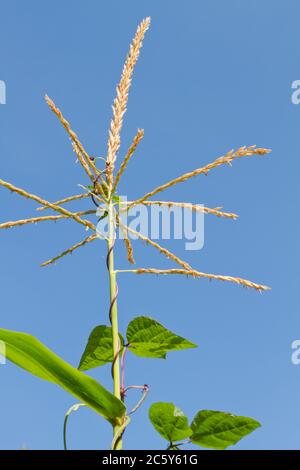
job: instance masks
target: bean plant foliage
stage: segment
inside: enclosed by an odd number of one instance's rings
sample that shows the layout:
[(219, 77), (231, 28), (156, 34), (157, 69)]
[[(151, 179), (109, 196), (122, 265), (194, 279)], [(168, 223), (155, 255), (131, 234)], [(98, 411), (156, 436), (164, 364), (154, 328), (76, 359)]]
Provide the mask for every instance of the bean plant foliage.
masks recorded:
[[(153, 189), (135, 200), (124, 202), (117, 194), (119, 182), (131, 159), (144, 137), (144, 131), (139, 129), (117, 169), (116, 165), (121, 142), (121, 131), (134, 69), (139, 56), (145, 34), (150, 25), (150, 18), (146, 18), (139, 24), (126, 58), (113, 107), (113, 115), (109, 130), (106, 157), (94, 157), (89, 154), (59, 109), (47, 95), (46, 102), (65, 129), (70, 139), (76, 158), (80, 163), (89, 182), (81, 186), (81, 193), (51, 202), (1, 179), (0, 185), (21, 196), (36, 201), (38, 214), (34, 217), (0, 224), (1, 229), (63, 219), (76, 222), (89, 232), (85, 238), (42, 264), (42, 268), (48, 266), (88, 244), (100, 239), (105, 240), (107, 247), (107, 266), (109, 282), (109, 323), (97, 325), (90, 333), (86, 346), (76, 368), (66, 362), (37, 339), (29, 334), (0, 329), (0, 339), (6, 345), (6, 357), (17, 366), (42, 379), (57, 385), (71, 394), (78, 402), (66, 412), (63, 427), (63, 447), (67, 449), (68, 417), (85, 405), (92, 409), (111, 424), (113, 433), (111, 450), (123, 449), (123, 438), (132, 417), (144, 403), (149, 393), (149, 385), (125, 385), (125, 370), (127, 353), (146, 359), (163, 359), (174, 352), (197, 347), (194, 343), (174, 332), (151, 317), (141, 315), (131, 319), (123, 336), (118, 327), (118, 278), (123, 274), (185, 275), (191, 278), (215, 280), (232, 283), (259, 291), (268, 290), (267, 286), (234, 276), (204, 273), (199, 271), (155, 241), (136, 231), (123, 223), (122, 215), (138, 205), (148, 206), (153, 205), (184, 208), (193, 211), (198, 211), (222, 218), (237, 219), (237, 214), (186, 202), (154, 200), (153, 197), (169, 188), (198, 175), (205, 175), (222, 165), (231, 165), (234, 160), (246, 157), (267, 155), (271, 150), (253, 145), (232, 150), (212, 162), (178, 177)], [(260, 426), (259, 422), (251, 418), (213, 410), (199, 410), (191, 420), (173, 403), (157, 402), (150, 406), (149, 419), (168, 449), (178, 449), (191, 443), (197, 446), (215, 449), (224, 449), (233, 445)], [(157, 250), (175, 264), (176, 268), (162, 269), (155, 267), (136, 267), (131, 239), (131, 235)], [(97, 381), (88, 375), (88, 371), (102, 366), (110, 362), (113, 386), (110, 392)], [(125, 269), (116, 269), (114, 249), (118, 232), (122, 234), (124, 246), (130, 266)], [(83, 211), (71, 211), (66, 208), (67, 203), (84, 199), (91, 204)], [(133, 409), (127, 409), (126, 400), (128, 393), (141, 393)], [(100, 232), (97, 221), (106, 219), (109, 233)]]

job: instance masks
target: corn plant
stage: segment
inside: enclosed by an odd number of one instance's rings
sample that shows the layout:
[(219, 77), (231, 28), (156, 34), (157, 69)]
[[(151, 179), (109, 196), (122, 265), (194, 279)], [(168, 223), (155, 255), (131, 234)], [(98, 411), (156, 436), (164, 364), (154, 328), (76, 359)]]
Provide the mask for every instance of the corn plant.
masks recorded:
[[(70, 139), (76, 159), (80, 162), (88, 180), (81, 188), (81, 193), (51, 202), (0, 179), (0, 185), (11, 191), (36, 202), (39, 214), (35, 217), (1, 224), (0, 228), (4, 229), (34, 223), (67, 219), (83, 226), (90, 233), (85, 238), (44, 263), (43, 267), (50, 265), (88, 244), (103, 239), (107, 245), (107, 266), (109, 281), (109, 296), (110, 300), (109, 317), (110, 323), (96, 326), (91, 333), (77, 369), (62, 359), (31, 335), (0, 329), (0, 339), (6, 344), (6, 358), (32, 374), (62, 387), (79, 401), (68, 410), (64, 422), (64, 448), (67, 449), (67, 428), (69, 413), (87, 405), (112, 425), (112, 450), (122, 450), (124, 434), (132, 416), (144, 402), (149, 390), (148, 385), (125, 385), (126, 354), (131, 353), (143, 358), (165, 358), (167, 353), (197, 346), (171, 331), (152, 318), (141, 316), (129, 321), (125, 339), (119, 331), (118, 322), (118, 287), (117, 282), (122, 274), (186, 275), (190, 278), (216, 280), (232, 283), (259, 291), (265, 291), (269, 287), (238, 277), (201, 272), (155, 241), (125, 224), (122, 216), (129, 213), (133, 207), (155, 205), (182, 208), (193, 211), (199, 211), (219, 217), (237, 219), (237, 214), (224, 212), (219, 208), (210, 208), (200, 205), (182, 202), (158, 200), (151, 199), (169, 188), (198, 175), (205, 175), (222, 165), (231, 165), (234, 160), (255, 155), (262, 156), (269, 153), (268, 149), (252, 146), (231, 150), (211, 163), (189, 172), (155, 188), (136, 200), (123, 201), (117, 193), (121, 178), (144, 135), (144, 131), (139, 129), (132, 143), (118, 167), (117, 162), (121, 142), (120, 136), (134, 69), (141, 49), (144, 36), (150, 25), (150, 18), (146, 18), (139, 25), (126, 58), (113, 107), (113, 115), (109, 130), (106, 158), (95, 158), (89, 154), (55, 103), (46, 95), (46, 101), (51, 110), (64, 127)], [(204, 447), (223, 449), (234, 444), (261, 425), (251, 418), (213, 410), (200, 410), (190, 424), (186, 415), (172, 403), (152, 403), (149, 412), (149, 418), (155, 429), (167, 442), (167, 449), (177, 449), (181, 446), (191, 443)], [(160, 269), (156, 267), (135, 267), (131, 235), (145, 242), (173, 262), (176, 268)], [(111, 362), (113, 392), (108, 390), (85, 372)], [(114, 253), (117, 234), (121, 234), (130, 267), (124, 269), (116, 268)], [(67, 203), (83, 199), (91, 204), (83, 211), (71, 211), (65, 208)], [(126, 408), (126, 395), (136, 390), (141, 391), (141, 397), (132, 410)], [(97, 223), (100, 219), (107, 224), (107, 232), (101, 231)], [(51, 215), (42, 215), (46, 210), (52, 210)]]

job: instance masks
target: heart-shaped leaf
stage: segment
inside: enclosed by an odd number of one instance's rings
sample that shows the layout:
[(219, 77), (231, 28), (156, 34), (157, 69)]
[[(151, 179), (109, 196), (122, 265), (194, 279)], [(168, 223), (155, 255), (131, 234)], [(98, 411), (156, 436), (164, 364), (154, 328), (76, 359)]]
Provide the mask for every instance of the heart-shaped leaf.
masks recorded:
[(217, 449), (221, 450), (225, 449), (229, 446), (236, 444), (242, 438), (252, 432), (257, 428), (261, 426), (259, 422), (251, 418), (242, 416), (238, 416), (231, 414), (218, 411), (206, 410), (198, 412), (191, 425), (192, 432), (191, 441), (199, 446)]
[(171, 443), (184, 439), (188, 437), (193, 433), (188, 423), (188, 419), (182, 411), (172, 403), (158, 402), (153, 404), (152, 404), (149, 410), (149, 418), (155, 428), (161, 436)]
[(102, 385), (92, 378), (79, 371), (51, 351), (34, 337), (28, 334), (0, 329), (0, 340), (4, 341), (6, 355), (7, 359), (34, 375), (40, 378), (56, 384), (62, 387), (82, 402), (96, 411), (112, 424), (121, 423), (125, 413), (125, 405), (107, 390)]
[[(113, 361), (113, 349), (112, 332), (112, 328), (104, 325), (101, 325), (94, 328), (91, 333), (88, 340), (85, 350), (81, 358), (80, 363), (78, 369), (84, 371), (100, 366)], [(120, 351), (122, 350), (124, 342), (123, 338), (120, 334)]]
[(136, 355), (141, 357), (156, 358), (165, 358), (168, 351), (172, 351), (198, 347), (196, 345), (172, 332), (153, 319), (145, 316), (140, 316), (131, 321), (128, 326), (127, 333), (127, 340), (129, 344), (129, 350)]

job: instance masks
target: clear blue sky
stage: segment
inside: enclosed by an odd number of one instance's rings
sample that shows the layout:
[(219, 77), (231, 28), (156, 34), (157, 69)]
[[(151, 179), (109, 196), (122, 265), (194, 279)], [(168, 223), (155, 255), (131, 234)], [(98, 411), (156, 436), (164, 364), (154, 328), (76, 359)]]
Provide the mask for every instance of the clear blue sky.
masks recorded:
[[(123, 332), (129, 320), (137, 315), (149, 315), (199, 345), (198, 349), (170, 354), (167, 361), (128, 357), (127, 382), (151, 385), (149, 400), (135, 416), (125, 439), (127, 448), (163, 449), (164, 444), (147, 419), (148, 406), (155, 401), (172, 401), (191, 417), (201, 408), (216, 409), (253, 417), (262, 422), (262, 427), (238, 445), (237, 449), (300, 449), (300, 366), (291, 365), (291, 341), (300, 338), (299, 301), (299, 223), (297, 218), (299, 193), (300, 107), (291, 103), (291, 82), (300, 78), (299, 26), (300, 2), (217, 0), (101, 2), (100, 1), (0, 1), (1, 28), (0, 33), (1, 66), (0, 77), (7, 85), (7, 104), (0, 107), (0, 176), (51, 200), (76, 193), (78, 183), (87, 183), (74, 159), (67, 136), (44, 102), (44, 94), (48, 93), (62, 109), (92, 154), (105, 155), (112, 102), (128, 45), (140, 20), (150, 14), (152, 21), (136, 72), (123, 134), (123, 153), (138, 127), (145, 128), (145, 138), (122, 183), (122, 191), (134, 198), (175, 176), (203, 165), (232, 148), (255, 144), (274, 149), (270, 157), (246, 159), (168, 190), (164, 198), (202, 203), (210, 207), (220, 206), (241, 216), (236, 222), (206, 216), (205, 248), (198, 252), (185, 252), (183, 243), (177, 240), (166, 245), (200, 270), (241, 276), (272, 286), (272, 291), (262, 295), (233, 285), (174, 277), (165, 278), (124, 276), (120, 281), (120, 322)], [(1, 327), (31, 333), (72, 364), (77, 365), (89, 333), (94, 326), (107, 322), (107, 275), (104, 264), (106, 246), (98, 242), (46, 269), (39, 268), (40, 263), (81, 239), (84, 233), (76, 223), (62, 222), (31, 226), (0, 232)], [(62, 449), (62, 425), (64, 412), (76, 401), (65, 392), (9, 364), (0, 368), (0, 449), (18, 449), (25, 443), (29, 449)], [(82, 409), (70, 422), (70, 447), (75, 449), (108, 448), (110, 439), (109, 425), (91, 411)], [(0, 189), (1, 222), (34, 215), (36, 205)], [(163, 258), (151, 249), (135, 243), (139, 266), (168, 266)], [(111, 388), (109, 366), (94, 370), (92, 375)], [(119, 266), (125, 266), (124, 254), (118, 250)]]

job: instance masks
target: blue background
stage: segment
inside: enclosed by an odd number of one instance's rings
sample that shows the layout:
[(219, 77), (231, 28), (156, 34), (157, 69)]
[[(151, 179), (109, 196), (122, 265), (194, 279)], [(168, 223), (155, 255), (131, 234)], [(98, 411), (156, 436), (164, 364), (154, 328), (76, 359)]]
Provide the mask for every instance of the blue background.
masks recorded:
[[(125, 438), (127, 449), (163, 449), (165, 444), (147, 419), (148, 406), (155, 401), (172, 401), (191, 417), (200, 409), (216, 409), (253, 417), (262, 422), (262, 427), (237, 445), (236, 449), (300, 449), (300, 367), (291, 364), (291, 342), (300, 337), (298, 297), (299, 287), (299, 235), (298, 208), (299, 191), (300, 107), (291, 103), (291, 82), (300, 78), (299, 27), (300, 4), (296, 0), (208, 1), (94, 1), (1, 1), (0, 51), (1, 57), (0, 77), (7, 85), (7, 104), (0, 107), (0, 176), (50, 200), (77, 193), (77, 183), (88, 183), (74, 159), (67, 135), (44, 102), (44, 94), (48, 93), (68, 118), (91, 154), (105, 155), (111, 105), (129, 43), (140, 20), (149, 14), (153, 20), (136, 70), (123, 134), (121, 158), (138, 127), (145, 128), (145, 137), (121, 184), (121, 192), (131, 198), (139, 197), (159, 184), (211, 161), (234, 147), (256, 144), (274, 149), (269, 157), (245, 159), (172, 188), (163, 196), (168, 200), (185, 200), (238, 213), (240, 217), (237, 222), (206, 216), (204, 250), (185, 252), (182, 241), (171, 241), (166, 245), (201, 271), (237, 275), (272, 286), (272, 292), (261, 294), (234, 285), (179, 277), (123, 276), (120, 280), (119, 304), (121, 330), (135, 315), (150, 315), (171, 329), (199, 345), (199, 349), (169, 354), (167, 360), (147, 360), (128, 355), (127, 384), (150, 384), (151, 392), (145, 405), (136, 414)], [(106, 247), (102, 242), (95, 243), (49, 268), (41, 269), (38, 264), (85, 237), (81, 227), (68, 221), (1, 231), (0, 255), (1, 309), (1, 327), (31, 333), (72, 364), (77, 365), (89, 333), (95, 325), (107, 322), (107, 275), (104, 264)], [(0, 367), (0, 448), (62, 449), (62, 424), (65, 411), (76, 401), (59, 388), (29, 375), (11, 364)], [(111, 427), (90, 410), (83, 409), (70, 419), (69, 444), (74, 449), (109, 448)], [(35, 204), (1, 188), (1, 222), (35, 215)], [(135, 242), (135, 255), (139, 266), (174, 267), (151, 248)], [(106, 387), (111, 387), (109, 365), (92, 372)], [(126, 267), (122, 245), (117, 254), (120, 267)], [(133, 405), (139, 396), (132, 391), (128, 402)]]

